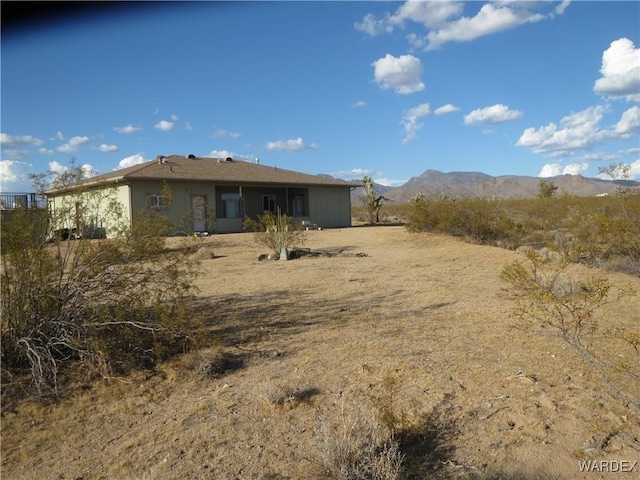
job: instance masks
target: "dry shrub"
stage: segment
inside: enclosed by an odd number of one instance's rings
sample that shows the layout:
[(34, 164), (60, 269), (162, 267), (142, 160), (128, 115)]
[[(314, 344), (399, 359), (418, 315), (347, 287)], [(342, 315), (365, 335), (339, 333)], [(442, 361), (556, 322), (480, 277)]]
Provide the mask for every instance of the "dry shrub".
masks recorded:
[(262, 396), (270, 406), (290, 410), (297, 407), (302, 404), (310, 404), (313, 397), (321, 392), (319, 389), (312, 387), (308, 388), (296, 387), (278, 379), (274, 379), (264, 382), (261, 386), (261, 392)]
[(186, 369), (194, 371), (197, 374), (213, 378), (219, 378), (232, 371), (242, 368), (244, 365), (244, 359), (240, 356), (218, 348), (204, 350), (196, 350), (184, 356), (182, 360), (182, 364)]
[[(33, 222), (29, 215), (17, 215), (3, 227), (2, 273), (0, 277), (2, 311), (1, 350), (2, 368), (10, 371), (15, 378), (28, 377), (34, 393), (57, 392), (59, 373), (80, 363), (93, 366), (99, 375), (124, 374), (135, 368), (152, 368), (159, 362), (176, 353), (183, 353), (191, 343), (190, 311), (192, 301), (194, 264), (184, 254), (166, 251), (164, 237), (158, 235), (165, 227), (165, 218), (155, 215), (148, 215), (128, 229), (123, 227), (118, 237), (102, 240), (76, 238), (65, 241), (58, 237), (47, 243), (46, 228), (62, 220), (61, 213), (76, 216), (75, 208), (50, 214), (49, 222)], [(96, 197), (95, 203), (106, 202), (104, 197)], [(84, 196), (85, 201), (91, 200), (91, 196)]]
[[(606, 279), (595, 275), (589, 278), (575, 278), (567, 273), (568, 259), (555, 263), (541, 257), (534, 252), (528, 252), (524, 261), (514, 262), (504, 268), (501, 274), (503, 280), (509, 283), (510, 291), (518, 295), (515, 313), (519, 321), (517, 327), (528, 331), (547, 332), (558, 337), (568, 344), (601, 378), (613, 391), (629, 405), (640, 408), (640, 400), (623, 391), (630, 386), (640, 384), (640, 373), (637, 368), (637, 363), (623, 359), (633, 357), (638, 354), (639, 332), (626, 329), (613, 329), (608, 325), (600, 326), (603, 320), (599, 314), (602, 308), (625, 297), (638, 295), (630, 287), (623, 289), (614, 289)], [(594, 344), (601, 344), (601, 348), (595, 349)]]
[(407, 230), (412, 231), (431, 231), (466, 238), (476, 243), (482, 244), (499, 245), (513, 249), (518, 247), (524, 231), (522, 225), (515, 221), (506, 214), (500, 201), (482, 198), (473, 198), (453, 199), (445, 196), (437, 199), (427, 200), (422, 197), (416, 197), (411, 203), (413, 208), (409, 212), (407, 216)]
[(318, 463), (322, 466), (329, 478), (336, 480), (394, 480), (402, 478), (403, 472), (403, 456), (392, 433), (373, 418), (356, 409), (347, 412), (343, 410), (339, 425), (332, 425), (328, 419), (321, 418), (315, 433), (318, 439), (317, 458)]

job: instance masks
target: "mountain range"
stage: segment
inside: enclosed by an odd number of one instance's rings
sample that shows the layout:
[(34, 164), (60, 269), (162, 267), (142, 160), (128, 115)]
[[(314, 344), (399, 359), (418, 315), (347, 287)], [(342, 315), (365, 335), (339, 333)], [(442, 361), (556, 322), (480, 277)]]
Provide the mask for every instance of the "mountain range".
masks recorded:
[[(539, 184), (541, 180), (552, 182), (557, 188), (556, 194), (565, 194), (577, 196), (593, 196), (607, 194), (620, 187), (633, 190), (640, 191), (640, 182), (628, 180), (607, 180), (567, 174), (548, 178), (509, 175), (496, 177), (478, 172), (454, 172), (446, 173), (429, 169), (420, 175), (412, 178), (400, 187), (390, 187), (377, 184), (374, 185), (376, 193), (396, 203), (407, 203), (411, 198), (420, 193), (428, 198), (444, 195), (451, 197), (472, 197), (529, 198), (535, 197), (539, 190)], [(355, 200), (354, 204), (358, 203), (361, 189), (355, 189), (354, 194)]]

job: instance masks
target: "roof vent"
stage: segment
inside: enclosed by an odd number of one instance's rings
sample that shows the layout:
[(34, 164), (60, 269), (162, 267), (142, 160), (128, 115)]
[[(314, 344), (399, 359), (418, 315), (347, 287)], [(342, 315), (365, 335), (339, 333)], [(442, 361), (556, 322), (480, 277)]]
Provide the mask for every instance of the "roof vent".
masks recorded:
[(233, 162), (233, 159), (230, 157), (228, 157), (224, 160), (227, 162)]
[(162, 155), (158, 155), (156, 159), (159, 164), (165, 164), (169, 163), (168, 159), (166, 156)]
[(190, 159), (196, 159), (196, 156), (193, 154), (189, 154), (188, 157)]

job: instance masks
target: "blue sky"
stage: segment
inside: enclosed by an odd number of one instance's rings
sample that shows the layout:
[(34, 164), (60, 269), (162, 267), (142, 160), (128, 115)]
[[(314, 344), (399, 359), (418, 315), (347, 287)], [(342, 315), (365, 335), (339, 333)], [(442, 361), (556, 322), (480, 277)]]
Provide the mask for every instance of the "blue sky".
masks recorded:
[(451, 2), (146, 2), (133, 8), (117, 8), (56, 17), (3, 31), (1, 48), (2, 76), (0, 188), (4, 191), (31, 191), (27, 174), (65, 169), (71, 160), (101, 174), (169, 154), (232, 157), (312, 174), (327, 174), (353, 181), (367, 174), (383, 185), (399, 185), (429, 169), (444, 171), (480, 171), (488, 174), (546, 176), (568, 173), (597, 177), (599, 168), (615, 162), (630, 164), (632, 177), (640, 181), (640, 2)]

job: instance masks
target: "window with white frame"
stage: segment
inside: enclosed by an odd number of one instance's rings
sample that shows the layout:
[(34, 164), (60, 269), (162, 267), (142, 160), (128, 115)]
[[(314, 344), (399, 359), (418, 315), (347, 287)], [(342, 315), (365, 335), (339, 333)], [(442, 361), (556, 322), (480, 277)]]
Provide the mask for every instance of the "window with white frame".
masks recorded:
[(276, 213), (276, 195), (272, 194), (263, 194), (262, 197), (262, 201), (263, 211), (266, 212)]
[(240, 195), (237, 193), (221, 193), (222, 207), (222, 218), (240, 218)]

